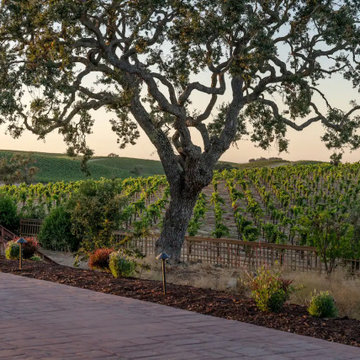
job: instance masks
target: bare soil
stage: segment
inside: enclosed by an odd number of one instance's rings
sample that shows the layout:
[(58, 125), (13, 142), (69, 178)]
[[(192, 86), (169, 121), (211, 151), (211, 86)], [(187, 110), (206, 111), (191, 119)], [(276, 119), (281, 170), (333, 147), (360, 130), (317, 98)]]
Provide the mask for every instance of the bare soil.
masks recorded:
[(346, 317), (333, 319), (318, 319), (307, 314), (306, 307), (292, 304), (286, 304), (280, 313), (264, 313), (258, 310), (252, 300), (247, 297), (209, 289), (196, 288), (191, 286), (168, 284), (168, 295), (163, 295), (161, 282), (157, 281), (132, 278), (113, 278), (111, 274), (104, 272), (98, 272), (90, 270), (73, 268), (61, 265), (43, 262), (24, 261), (22, 271), (18, 271), (18, 261), (7, 260), (0, 255), (0, 271), (42, 280), (50, 281), (100, 292), (148, 301), (227, 319), (236, 320), (285, 331), (318, 338), (326, 340), (360, 347), (360, 321)]

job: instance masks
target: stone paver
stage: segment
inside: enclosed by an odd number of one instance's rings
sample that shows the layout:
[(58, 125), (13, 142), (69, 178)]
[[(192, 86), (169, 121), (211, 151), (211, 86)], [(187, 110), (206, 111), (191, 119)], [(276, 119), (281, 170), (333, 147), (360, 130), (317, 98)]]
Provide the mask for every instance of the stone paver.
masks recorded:
[(239, 322), (212, 317), (137, 300), (94, 292), (53, 283), (0, 273), (0, 359), (50, 359), (101, 359), (105, 360), (134, 359), (263, 359), (271, 360), (310, 359), (324, 360), (337, 359), (341, 360), (360, 359), (360, 348), (352, 347), (256, 326)]

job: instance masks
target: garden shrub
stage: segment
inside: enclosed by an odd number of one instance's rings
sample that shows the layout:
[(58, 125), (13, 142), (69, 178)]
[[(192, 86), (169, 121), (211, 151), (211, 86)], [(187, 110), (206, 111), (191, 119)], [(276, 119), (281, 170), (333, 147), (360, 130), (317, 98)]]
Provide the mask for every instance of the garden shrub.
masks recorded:
[(13, 241), (9, 241), (6, 245), (5, 254), (6, 259), (10, 260), (14, 260), (19, 258), (19, 243), (18, 245), (14, 239)]
[(19, 219), (17, 213), (17, 208), (15, 200), (10, 197), (11, 196), (4, 195), (0, 195), (0, 224), (9, 230), (14, 232), (18, 230), (19, 226)]
[(49, 214), (44, 220), (40, 229), (38, 237), (40, 243), (45, 249), (65, 251), (77, 251), (79, 247), (80, 241), (76, 236), (72, 234), (71, 229), (71, 215), (64, 206), (59, 206), (52, 209)]
[(120, 251), (115, 252), (111, 253), (110, 258), (109, 264), (110, 270), (112, 274), (115, 278), (122, 277), (128, 277), (133, 275), (135, 271), (137, 265), (135, 261), (128, 256), (124, 254), (124, 252), (120, 250)]
[(97, 270), (109, 270), (109, 267), (110, 255), (114, 250), (110, 248), (100, 248), (102, 249), (97, 249), (95, 252), (90, 255), (88, 263), (90, 269)]
[(37, 255), (33, 255), (30, 259), (30, 260), (38, 262), (41, 262), (42, 260), (42, 258), (41, 257)]
[(23, 249), (23, 256), (25, 259), (29, 259), (33, 256), (35, 252), (38, 248), (38, 243), (36, 239), (34, 238), (28, 237), (24, 239), (27, 241), (26, 243), (22, 245)]
[[(26, 259), (30, 259), (34, 254), (38, 247), (38, 242), (33, 238), (28, 237), (30, 238), (25, 238), (26, 242), (26, 243), (22, 245), (22, 250), (23, 258)], [(19, 257), (19, 247), (20, 245), (16, 242), (21, 238), (17, 238), (11, 241), (10, 241), (6, 244), (5, 255), (7, 259), (18, 259)]]
[(327, 318), (336, 317), (338, 312), (333, 296), (330, 295), (328, 291), (322, 291), (319, 293), (314, 293), (311, 299), (308, 309), (309, 314), (315, 317), (323, 318)]
[(113, 232), (120, 229), (122, 210), (128, 199), (119, 193), (118, 183), (115, 181), (98, 182), (90, 180), (81, 184), (77, 192), (73, 194), (68, 204), (69, 211), (71, 214), (71, 230), (81, 241), (81, 251), (86, 253), (91, 252), (98, 248), (108, 248), (113, 246), (114, 242), (114, 237)]
[(279, 312), (282, 308), (287, 299), (288, 300), (291, 293), (294, 289), (291, 285), (292, 281), (281, 278), (281, 276), (279, 272), (268, 270), (263, 267), (260, 268), (255, 276), (249, 276), (247, 283), (251, 291), (251, 295), (259, 309), (263, 311)]

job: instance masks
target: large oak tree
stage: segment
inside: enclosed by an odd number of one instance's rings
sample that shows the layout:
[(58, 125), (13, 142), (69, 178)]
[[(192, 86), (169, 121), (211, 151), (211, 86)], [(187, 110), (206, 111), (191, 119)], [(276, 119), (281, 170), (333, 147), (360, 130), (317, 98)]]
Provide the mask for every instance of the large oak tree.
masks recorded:
[[(329, 148), (340, 149), (346, 145), (354, 149), (359, 147), (360, 139), (356, 133), (360, 120), (356, 113), (360, 108), (354, 101), (346, 111), (333, 107), (319, 85), (326, 78), (340, 75), (358, 89), (360, 80), (359, 49), (359, 20), (360, 4), (358, 0), (253, 0), (2, 0), (0, 14), (0, 123), (6, 123), (11, 134), (17, 138), (26, 128), (42, 138), (48, 133), (57, 129), (73, 151), (90, 156), (85, 139), (93, 124), (94, 111), (103, 107), (115, 114), (111, 124), (119, 139), (120, 146), (135, 142), (139, 135), (138, 126), (143, 130), (157, 150), (170, 185), (171, 201), (167, 210), (157, 248), (166, 251), (178, 261), (186, 229), (199, 193), (211, 181), (214, 165), (231, 144), (245, 135), (264, 148), (276, 141), (281, 152), (287, 148), (286, 130), (290, 128), (300, 131), (314, 123), (321, 123), (324, 128), (323, 140)], [(201, 147), (193, 141), (195, 131), (202, 137)], [(209, 100), (204, 107), (199, 106), (199, 95)]]

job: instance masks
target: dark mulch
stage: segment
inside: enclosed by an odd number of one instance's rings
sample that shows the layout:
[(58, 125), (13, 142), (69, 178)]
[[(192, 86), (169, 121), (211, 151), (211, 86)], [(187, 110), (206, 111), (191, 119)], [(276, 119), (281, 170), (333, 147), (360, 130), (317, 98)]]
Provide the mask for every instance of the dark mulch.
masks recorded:
[(101, 292), (144, 300), (213, 316), (245, 322), (280, 330), (360, 347), (360, 321), (348, 318), (326, 319), (313, 318), (307, 314), (306, 307), (292, 304), (285, 305), (284, 309), (279, 314), (265, 313), (258, 310), (251, 299), (238, 296), (215, 290), (168, 284), (168, 293), (165, 297), (162, 292), (162, 283), (158, 281), (144, 280), (132, 278), (124, 278), (114, 279), (111, 274), (88, 270), (76, 269), (55, 264), (40, 262), (24, 261), (22, 273), (18, 269), (18, 261), (9, 261), (0, 256), (0, 271), (38, 279), (45, 280)]

